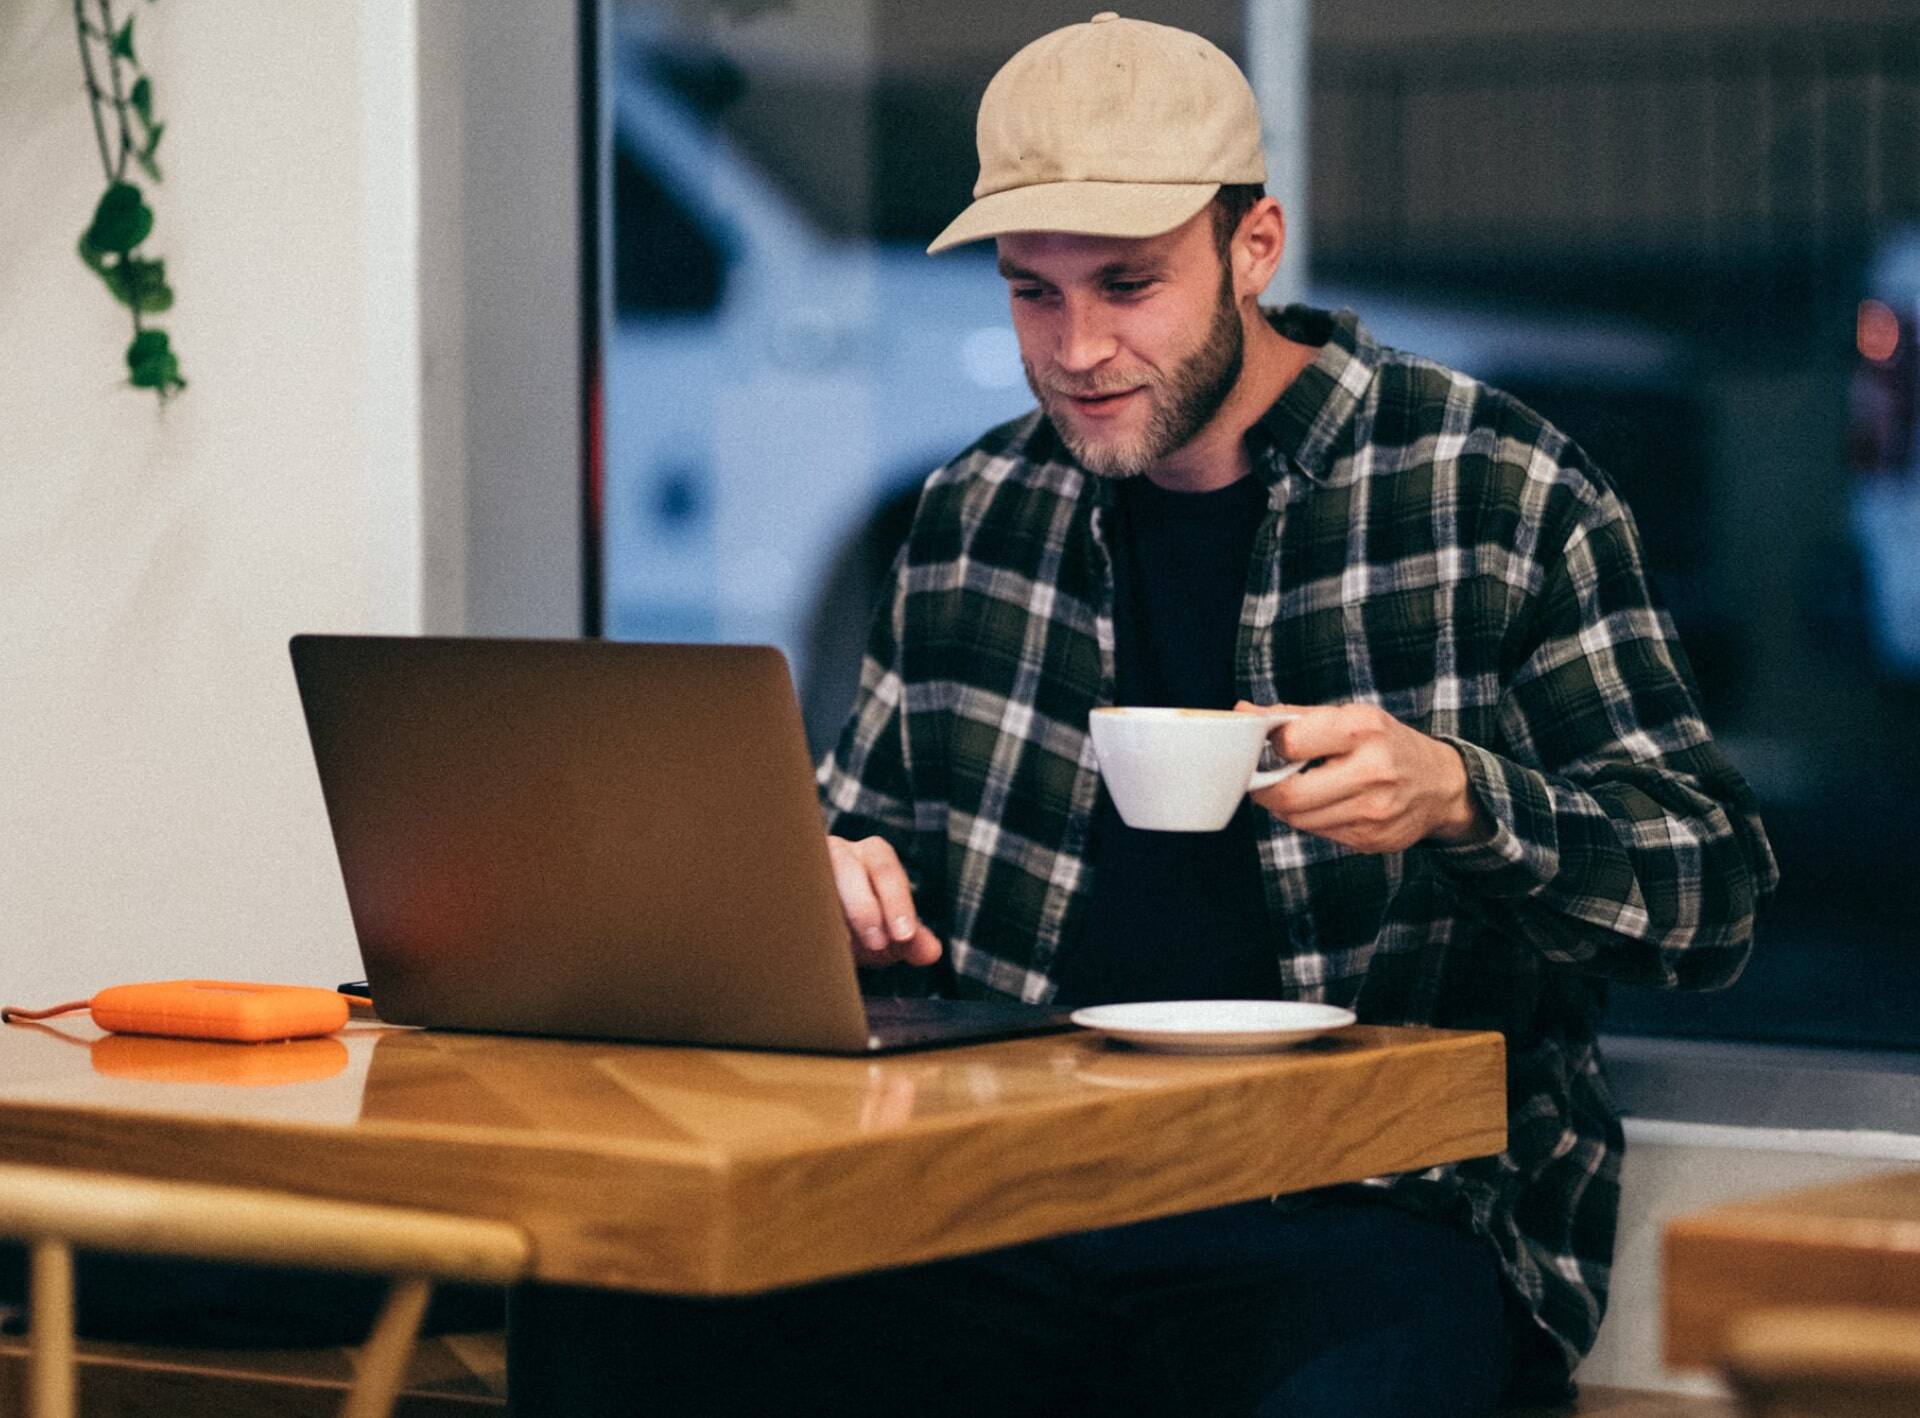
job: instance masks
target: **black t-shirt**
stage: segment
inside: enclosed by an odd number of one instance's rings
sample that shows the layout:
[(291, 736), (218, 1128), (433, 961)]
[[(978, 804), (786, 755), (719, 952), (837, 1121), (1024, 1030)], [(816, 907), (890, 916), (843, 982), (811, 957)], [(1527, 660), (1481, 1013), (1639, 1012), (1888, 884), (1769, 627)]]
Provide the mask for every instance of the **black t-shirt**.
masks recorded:
[[(1244, 800), (1229, 827), (1214, 833), (1149, 832), (1124, 825), (1103, 788), (1095, 811), (1090, 848), (1092, 894), (1081, 931), (1066, 951), (1058, 974), (1058, 1002), (1073, 1005), (1156, 999), (1271, 998), (1279, 994), (1276, 952), (1268, 933), (1255, 837), (1257, 805)], [(1199, 494), (1170, 492), (1139, 476), (1117, 486), (1108, 540), (1113, 562), (1117, 704), (1230, 709), (1238, 697), (1234, 680), (1235, 648), (1250, 556), (1266, 505), (1266, 485), (1251, 475), (1224, 489)]]

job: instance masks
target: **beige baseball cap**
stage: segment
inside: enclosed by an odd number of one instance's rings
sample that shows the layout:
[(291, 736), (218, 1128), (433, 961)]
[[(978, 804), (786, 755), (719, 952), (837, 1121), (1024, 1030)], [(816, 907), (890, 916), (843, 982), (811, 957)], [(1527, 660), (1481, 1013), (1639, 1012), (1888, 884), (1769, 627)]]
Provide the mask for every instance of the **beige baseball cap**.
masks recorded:
[(1012, 57), (991, 80), (979, 108), (977, 131), (980, 171), (972, 203), (927, 247), (929, 253), (1013, 231), (1055, 231), (1098, 236), (1149, 237), (1174, 229), (1200, 211), (1225, 184), (1265, 183), (1259, 112), (1251, 88), (1233, 60), (1207, 40), (1187, 31), (1104, 12), (1036, 39)]

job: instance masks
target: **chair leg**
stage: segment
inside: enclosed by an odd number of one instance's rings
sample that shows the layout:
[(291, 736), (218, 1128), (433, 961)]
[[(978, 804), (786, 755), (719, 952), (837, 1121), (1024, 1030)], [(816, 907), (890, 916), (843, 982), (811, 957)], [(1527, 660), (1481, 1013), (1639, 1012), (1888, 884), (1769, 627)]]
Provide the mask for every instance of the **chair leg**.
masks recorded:
[(29, 1302), (28, 1412), (35, 1418), (73, 1418), (75, 1410), (74, 1285), (72, 1248), (62, 1240), (39, 1239), (30, 1243)]
[(408, 1363), (431, 1295), (432, 1282), (426, 1278), (406, 1276), (395, 1278), (381, 1313), (359, 1355), (357, 1377), (342, 1410), (342, 1418), (388, 1418), (405, 1380)]

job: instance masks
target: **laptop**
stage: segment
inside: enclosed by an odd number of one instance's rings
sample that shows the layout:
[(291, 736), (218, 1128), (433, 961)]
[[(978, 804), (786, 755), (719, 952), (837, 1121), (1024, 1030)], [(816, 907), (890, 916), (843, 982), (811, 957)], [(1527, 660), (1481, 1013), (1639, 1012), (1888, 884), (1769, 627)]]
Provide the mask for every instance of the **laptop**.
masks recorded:
[(784, 658), (774, 647), (460, 638), (296, 635), (289, 648), (373, 1004), (382, 1020), (439, 1028), (666, 1043), (862, 1054), (1070, 1028), (1066, 1012), (1011, 1001), (862, 998), (833, 875), (800, 714)]

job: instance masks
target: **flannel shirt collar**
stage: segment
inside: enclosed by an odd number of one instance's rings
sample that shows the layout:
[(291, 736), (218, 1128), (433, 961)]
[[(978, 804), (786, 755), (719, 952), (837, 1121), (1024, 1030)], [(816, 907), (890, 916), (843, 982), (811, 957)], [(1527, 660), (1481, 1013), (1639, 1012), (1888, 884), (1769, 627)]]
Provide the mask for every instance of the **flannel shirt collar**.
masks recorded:
[[(1319, 353), (1249, 429), (1247, 436), (1254, 470), (1271, 487), (1281, 481), (1290, 464), (1317, 485), (1328, 481), (1336, 447), (1370, 388), (1379, 365), (1379, 347), (1351, 309), (1328, 312), (1297, 304), (1265, 312), (1271, 324), (1286, 338), (1319, 348)], [(1043, 413), (1027, 456), (1034, 461), (1079, 465)], [(1090, 477), (1096, 507), (1110, 507), (1116, 479)]]
[(1279, 477), (1288, 462), (1316, 484), (1329, 478), (1335, 450), (1374, 380), (1380, 349), (1352, 311), (1323, 312), (1298, 304), (1267, 313), (1276, 330), (1290, 340), (1318, 347), (1320, 352), (1248, 431), (1256, 468), (1263, 468), (1270, 484)]

